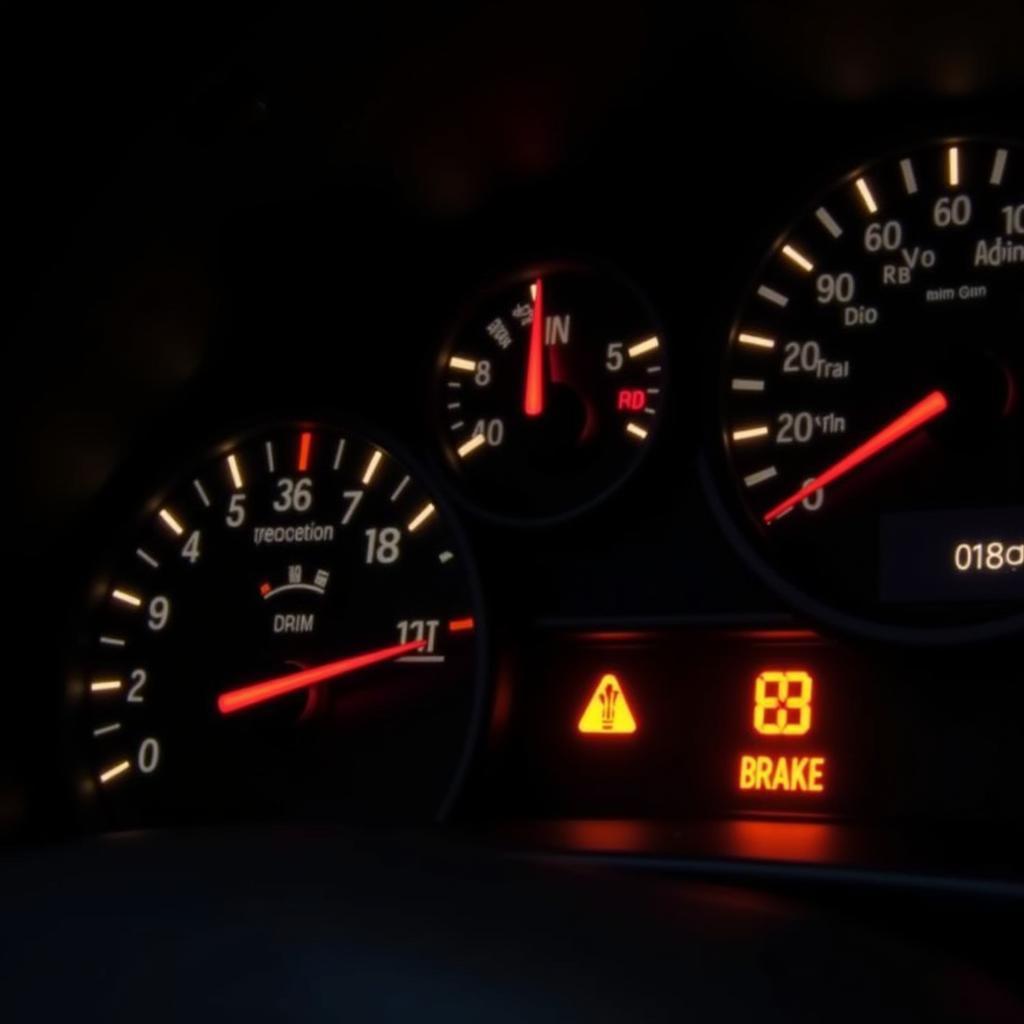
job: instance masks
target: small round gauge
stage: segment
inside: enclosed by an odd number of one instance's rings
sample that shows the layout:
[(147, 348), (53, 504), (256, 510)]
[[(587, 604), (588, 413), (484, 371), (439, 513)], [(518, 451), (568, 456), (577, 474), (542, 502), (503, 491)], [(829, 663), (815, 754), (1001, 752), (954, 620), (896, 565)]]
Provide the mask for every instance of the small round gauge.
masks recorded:
[(72, 714), (83, 754), (85, 787), (119, 823), (239, 813), (345, 807), (386, 815), (436, 812), (451, 785), (466, 746), (480, 666), (480, 613), (475, 578), (459, 534), (440, 502), (399, 458), (357, 433), (316, 424), (287, 424), (242, 436), (209, 451), (150, 503), (136, 531), (124, 530), (94, 583), (71, 683)]
[(1019, 144), (977, 140), (942, 140), (860, 167), (818, 199), (774, 245), (738, 312), (725, 354), (720, 427), (724, 457), (732, 472), (735, 499), (747, 517), (746, 536), (782, 579), (850, 620), (903, 634), (969, 638), (1020, 626), (1024, 595), (1024, 151)]
[(631, 472), (653, 437), (666, 386), (666, 350), (651, 313), (637, 291), (618, 279), (575, 264), (523, 272), (488, 292), (471, 309), (441, 353), (438, 400), (446, 456), (471, 502), (487, 513), (506, 520), (542, 520), (566, 516), (596, 502)]

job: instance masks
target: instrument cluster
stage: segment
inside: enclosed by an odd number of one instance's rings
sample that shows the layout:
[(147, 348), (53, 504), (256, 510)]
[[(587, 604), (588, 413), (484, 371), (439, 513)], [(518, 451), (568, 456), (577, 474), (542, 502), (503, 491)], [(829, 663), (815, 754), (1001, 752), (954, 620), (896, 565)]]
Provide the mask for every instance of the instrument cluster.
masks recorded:
[[(702, 236), (672, 227), (673, 242), (642, 258), (593, 246), (579, 210), (545, 233), (524, 213), (511, 258), (477, 258), (471, 241), (495, 233), (486, 221), (450, 232), (440, 265), (429, 267), (431, 227), (396, 253), (379, 233), (352, 281), (313, 260), (283, 258), (313, 236), (322, 252), (339, 221), (301, 225), (288, 205), (229, 220), (219, 244), (210, 348), (189, 367), (185, 343), (156, 375), (173, 380), (90, 503), (77, 543), (80, 572), (62, 635), (60, 774), (82, 819), (99, 828), (243, 817), (369, 816), (379, 818), (813, 816), (824, 819), (1021, 817), (1007, 782), (1021, 737), (1013, 689), (1024, 617), (1024, 146), (1013, 136), (945, 134), (852, 159), (799, 200), (777, 196), (756, 253), (736, 246), (726, 269), (701, 261)], [(153, 319), (114, 316), (137, 360), (161, 357)], [(626, 238), (637, 206), (625, 205), (617, 230)]]

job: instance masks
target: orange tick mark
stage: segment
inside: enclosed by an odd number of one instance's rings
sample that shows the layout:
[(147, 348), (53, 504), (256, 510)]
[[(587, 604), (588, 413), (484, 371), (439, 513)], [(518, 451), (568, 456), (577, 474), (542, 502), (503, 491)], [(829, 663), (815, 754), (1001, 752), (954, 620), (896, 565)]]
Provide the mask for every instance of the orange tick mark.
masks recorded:
[(311, 432), (303, 432), (300, 437), (300, 443), (298, 461), (298, 472), (306, 472), (308, 468), (310, 453), (312, 436)]

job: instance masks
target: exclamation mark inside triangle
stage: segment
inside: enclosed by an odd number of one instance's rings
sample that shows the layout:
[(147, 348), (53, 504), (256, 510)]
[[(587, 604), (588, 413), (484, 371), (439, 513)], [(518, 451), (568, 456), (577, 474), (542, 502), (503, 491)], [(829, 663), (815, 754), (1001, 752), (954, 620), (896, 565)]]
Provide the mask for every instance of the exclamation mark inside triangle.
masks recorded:
[(578, 724), (578, 732), (586, 734), (631, 734), (636, 732), (637, 728), (636, 722), (622, 687), (617, 677), (609, 673), (601, 677)]

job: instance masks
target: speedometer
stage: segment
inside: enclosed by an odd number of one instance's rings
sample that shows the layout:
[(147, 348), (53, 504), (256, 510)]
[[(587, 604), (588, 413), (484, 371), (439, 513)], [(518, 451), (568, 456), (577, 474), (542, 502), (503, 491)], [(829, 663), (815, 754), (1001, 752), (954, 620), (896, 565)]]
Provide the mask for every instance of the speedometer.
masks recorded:
[(942, 626), (948, 635), (976, 635), (1020, 624), (1024, 597), (1024, 239), (1024, 150), (1015, 142), (943, 140), (860, 167), (818, 198), (772, 247), (740, 308), (729, 336), (721, 388), (720, 433), (723, 457), (731, 476), (731, 497), (745, 526), (740, 538), (773, 579), (848, 617), (911, 632)]
[(236, 436), (181, 464), (146, 505), (140, 521), (121, 527), (94, 579), (70, 680), (71, 709), (82, 757), (81, 786), (116, 823), (193, 820), (209, 813), (262, 814), (343, 806), (367, 813), (431, 813), (447, 794), (466, 745), (480, 667), (480, 618), (475, 577), (460, 535), (441, 502), (394, 452), (357, 432), (319, 423), (285, 423)]

